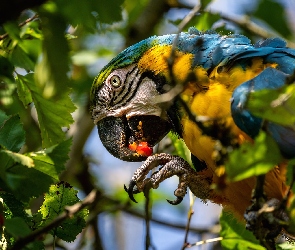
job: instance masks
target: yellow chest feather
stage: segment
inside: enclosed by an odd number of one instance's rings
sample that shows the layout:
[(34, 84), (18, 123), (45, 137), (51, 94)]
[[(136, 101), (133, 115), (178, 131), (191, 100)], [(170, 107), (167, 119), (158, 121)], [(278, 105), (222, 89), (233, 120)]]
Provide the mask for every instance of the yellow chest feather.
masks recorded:
[[(269, 65), (263, 64), (262, 60), (258, 58), (253, 58), (251, 66), (245, 69), (238, 65), (228, 70), (224, 70), (218, 73), (218, 68), (217, 66), (207, 78), (202, 80), (206, 84), (201, 84), (197, 82), (187, 84), (187, 88), (183, 92), (181, 96), (182, 98), (187, 104), (193, 114), (199, 117), (202, 116), (210, 120), (214, 119), (226, 125), (226, 127), (230, 129), (232, 135), (241, 143), (246, 140), (250, 140), (252, 139), (239, 129), (235, 124), (231, 116), (230, 105), (232, 93), (235, 88), (242, 83), (256, 76), (267, 67), (274, 67), (277, 65)], [(183, 133), (183, 138), (190, 151), (199, 159), (206, 162), (207, 166), (213, 170), (216, 168), (214, 160), (212, 156), (215, 149), (216, 143), (211, 137), (202, 134), (202, 132), (197, 125), (186, 116), (184, 115), (182, 119)], [(204, 79), (204, 74), (201, 75)], [(200, 91), (200, 85), (202, 89)]]

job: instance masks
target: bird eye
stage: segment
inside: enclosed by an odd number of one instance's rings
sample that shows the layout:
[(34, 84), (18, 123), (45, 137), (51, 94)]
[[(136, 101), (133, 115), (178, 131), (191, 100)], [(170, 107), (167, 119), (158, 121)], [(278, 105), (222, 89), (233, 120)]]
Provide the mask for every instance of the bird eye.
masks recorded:
[(120, 78), (116, 75), (114, 75), (110, 78), (110, 82), (112, 86), (116, 88), (120, 87), (121, 83), (121, 82)]

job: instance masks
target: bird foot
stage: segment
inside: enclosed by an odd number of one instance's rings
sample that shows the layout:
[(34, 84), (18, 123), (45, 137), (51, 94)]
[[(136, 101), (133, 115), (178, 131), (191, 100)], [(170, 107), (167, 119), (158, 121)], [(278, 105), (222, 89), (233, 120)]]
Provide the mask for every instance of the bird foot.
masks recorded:
[[(194, 194), (201, 199), (205, 200), (210, 199), (212, 191), (210, 188), (210, 181), (204, 176), (197, 173), (185, 160), (178, 156), (175, 156), (164, 153), (160, 153), (151, 156), (147, 158), (143, 165), (136, 170), (132, 177), (128, 189), (125, 185), (125, 189), (129, 196), (132, 201), (136, 202), (133, 195), (140, 192), (143, 192), (150, 188), (157, 189), (160, 183), (169, 178), (175, 175), (179, 176), (179, 183), (177, 188), (174, 192), (176, 199), (173, 201), (167, 200), (170, 204), (175, 205), (180, 204), (187, 191), (188, 186)], [(159, 166), (163, 166), (159, 170), (153, 173), (150, 178), (147, 178), (148, 172)]]

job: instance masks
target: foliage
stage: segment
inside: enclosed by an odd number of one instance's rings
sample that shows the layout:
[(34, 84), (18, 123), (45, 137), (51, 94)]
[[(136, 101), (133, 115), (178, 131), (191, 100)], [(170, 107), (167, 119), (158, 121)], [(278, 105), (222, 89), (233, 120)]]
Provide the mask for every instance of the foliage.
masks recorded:
[(226, 165), (226, 169), (227, 177), (232, 181), (237, 181), (251, 177), (260, 175), (265, 174), (271, 170), (276, 165), (281, 162), (282, 158), (280, 152), (276, 143), (273, 138), (269, 135), (262, 131), (255, 139), (254, 143), (247, 142), (243, 144), (237, 149), (232, 152), (229, 156), (228, 161)]
[[(33, 233), (51, 223), (68, 207), (80, 201), (77, 195), (77, 187), (89, 193), (90, 173), (85, 177), (83, 157), (78, 161), (79, 168), (74, 170), (75, 174), (67, 172), (66, 176), (71, 185), (61, 181), (61, 174), (65, 171), (73, 141), (69, 130), (74, 122), (88, 112), (87, 108), (89, 89), (95, 74), (123, 45), (110, 46), (110, 42), (115, 42), (132, 34), (132, 25), (141, 17), (141, 13), (150, 1), (144, 0), (139, 1), (125, 0), (84, 0), (51, 0), (31, 9), (24, 8), (23, 12), (17, 19), (5, 21), (0, 28), (0, 184), (0, 222), (3, 232), (0, 244), (2, 249), (10, 248), (20, 239)], [(228, 180), (233, 181), (265, 173), (281, 160), (281, 156), (274, 142), (264, 133), (260, 133), (253, 145), (247, 144), (238, 149), (233, 150), (225, 164)], [(291, 84), (281, 89), (256, 92), (250, 95), (248, 108), (256, 115), (270, 121), (294, 127), (295, 116), (294, 112), (294, 85)], [(284, 6), (276, 1), (260, 0), (252, 13), (248, 13), (250, 20), (262, 21), (285, 38), (292, 39), (292, 32), (283, 11)], [(66, 220), (27, 245), (24, 249), (44, 249), (44, 244), (50, 239), (50, 234), (65, 241), (74, 241), (85, 226), (88, 213), (85, 209), (80, 211), (73, 217)], [(220, 220), (222, 228), (221, 234), (224, 239), (222, 246), (226, 249), (243, 249), (242, 245), (253, 249), (262, 249), (250, 233), (244, 230), (242, 225), (233, 220), (231, 216), (223, 213)], [(211, 13), (210, 7), (211, 0), (202, 0), (202, 12), (190, 21), (186, 28), (193, 25), (200, 30), (215, 29), (224, 33), (231, 31), (235, 33), (237, 26), (220, 23), (223, 13)], [(184, 158), (189, 160), (189, 153), (182, 141), (172, 137), (176, 152)], [(170, 17), (163, 12), (159, 18), (158, 27), (147, 27), (155, 33), (161, 33), (162, 20)], [(115, 209), (105, 199), (101, 208), (109, 211)], [(257, 34), (252, 34), (241, 28), (239, 32), (256, 39)], [(291, 180), (293, 175), (292, 168), (294, 164), (289, 164), (287, 177)], [(175, 6), (175, 1), (168, 1), (170, 5), (165, 10), (184, 6)], [(289, 213), (294, 220), (294, 202), (292, 202)], [(181, 21), (170, 19), (169, 23), (176, 25)], [(93, 68), (87, 68), (88, 64), (96, 62)], [(120, 201), (124, 199), (120, 193), (116, 198)], [(289, 246), (280, 245), (280, 249), (288, 249)], [(107, 38), (106, 42), (101, 42), (102, 37)], [(88, 47), (91, 40), (93, 48)], [(291, 229), (295, 227), (291, 222)]]
[(222, 235), (223, 239), (221, 243), (222, 247), (226, 250), (235, 249), (239, 250), (248, 249), (262, 250), (265, 248), (260, 245), (258, 241), (251, 232), (246, 230), (243, 224), (235, 219), (232, 214), (227, 212), (223, 211), (220, 218), (220, 223), (222, 228), (221, 233), (221, 237)]
[[(43, 203), (39, 211), (42, 215), (42, 222), (41, 226), (50, 222), (63, 212), (66, 206), (70, 206), (75, 204), (80, 201), (77, 195), (77, 191), (72, 188), (68, 183), (61, 182), (54, 185), (50, 186), (49, 192), (45, 195)], [(69, 218), (64, 221), (58, 226), (49, 232), (53, 235), (63, 240), (70, 242), (75, 240), (77, 234), (81, 232), (86, 225), (85, 218), (87, 215), (87, 210), (85, 209), (80, 211), (73, 217)]]
[[(95, 32), (98, 24), (102, 25), (121, 20), (122, 16), (121, 9), (122, 0), (104, 1), (75, 1), (58, 1), (48, 1), (33, 10), (26, 10), (19, 19), (5, 22), (0, 30), (2, 34), (0, 41), (0, 101), (1, 105), (0, 116), (0, 155), (1, 165), (0, 169), (1, 205), (1, 226), (5, 225), (1, 245), (3, 249), (12, 247), (19, 238), (27, 236), (39, 228), (51, 223), (64, 211), (66, 206), (73, 205), (79, 201), (76, 190), (68, 184), (60, 182), (60, 175), (65, 169), (65, 165), (69, 158), (69, 154), (72, 142), (68, 137), (67, 132), (73, 122), (73, 113), (77, 108), (72, 99), (75, 97), (73, 87), (75, 87), (71, 76), (75, 73), (72, 67), (70, 50), (73, 54), (75, 38), (69, 34), (69, 24), (74, 28), (84, 28), (90, 32)], [(86, 225), (85, 218), (88, 211), (84, 209), (51, 230), (51, 234), (65, 241), (73, 241)], [(32, 211), (36, 209), (32, 205), (35, 199), (44, 196), (44, 200), (38, 213)], [(42, 241), (37, 241), (28, 245), (26, 249), (40, 249), (44, 247)], [(79, 96), (87, 95), (91, 82), (80, 90)]]

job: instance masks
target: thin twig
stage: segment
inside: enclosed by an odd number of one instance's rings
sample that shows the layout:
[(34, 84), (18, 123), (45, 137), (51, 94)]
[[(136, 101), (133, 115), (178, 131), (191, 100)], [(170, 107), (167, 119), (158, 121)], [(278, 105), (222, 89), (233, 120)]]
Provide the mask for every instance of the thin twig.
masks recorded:
[[(174, 223), (171, 223), (167, 221), (162, 220), (154, 217), (150, 219), (151, 222), (164, 226), (173, 228), (181, 230), (186, 230), (186, 225)], [(191, 233), (199, 234), (208, 233), (216, 234), (218, 233), (220, 228), (219, 227), (205, 228), (201, 228), (191, 227), (190, 230)], [(133, 216), (140, 218), (144, 218), (144, 215), (141, 213), (132, 209), (125, 208), (121, 208), (123, 212), (127, 213)]]
[(92, 190), (85, 198), (85, 199), (71, 206), (69, 206), (65, 207), (65, 211), (54, 219), (52, 222), (41, 228), (34, 231), (25, 237), (18, 239), (15, 243), (10, 250), (17, 250), (21, 249), (29, 243), (40, 237), (40, 236), (61, 224), (64, 220), (73, 216), (84, 208), (94, 203), (97, 198), (97, 196), (99, 192), (96, 190)]
[[(245, 30), (255, 35), (257, 35), (265, 39), (273, 37), (281, 36), (279, 34), (268, 30), (264, 28), (263, 28), (250, 20), (250, 17), (246, 16), (245, 16), (238, 18), (219, 13), (222, 19), (233, 23), (239, 26)], [(295, 43), (284, 38), (285, 42), (286, 41), (288, 46), (292, 48), (295, 48)]]
[(173, 73), (172, 69), (175, 57), (175, 55), (176, 49), (180, 34), (184, 28), (196, 14), (200, 11), (201, 7), (200, 3), (194, 6), (194, 7), (188, 14), (180, 23), (178, 26), (178, 31), (176, 36), (173, 42), (171, 51), (170, 56), (167, 61), (168, 61), (168, 66), (170, 74), (171, 80), (173, 79)]
[(153, 249), (155, 249), (151, 242), (150, 226), (151, 216), (152, 218), (151, 213), (152, 203), (150, 197), (150, 192), (151, 188), (149, 184), (149, 183), (145, 186), (144, 191), (144, 195), (146, 199), (145, 202), (145, 221), (146, 229), (145, 246), (145, 250), (149, 250), (150, 246)]
[(214, 238), (205, 240), (202, 240), (190, 245), (189, 247), (197, 246), (206, 244), (220, 241), (224, 240), (224, 238), (222, 237), (218, 237)]
[(185, 233), (184, 243), (182, 249), (183, 250), (189, 245), (188, 242), (188, 236), (190, 229), (190, 225), (192, 217), (194, 213), (193, 207), (194, 203), (194, 199), (195, 200), (191, 191), (189, 191), (190, 193), (190, 204), (188, 213), (188, 217)]
[[(34, 20), (40, 17), (38, 16), (40, 15), (36, 14), (32, 17), (27, 19), (23, 22), (18, 25), (20, 27), (21, 27)], [(8, 33), (6, 33), (0, 36), (0, 41), (6, 38), (7, 36), (8, 38)]]

